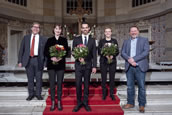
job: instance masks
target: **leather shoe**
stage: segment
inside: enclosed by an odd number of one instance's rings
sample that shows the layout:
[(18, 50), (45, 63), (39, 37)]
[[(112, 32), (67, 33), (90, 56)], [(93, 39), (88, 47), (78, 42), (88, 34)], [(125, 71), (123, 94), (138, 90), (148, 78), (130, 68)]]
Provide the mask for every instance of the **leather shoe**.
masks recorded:
[(102, 100), (106, 100), (106, 95), (103, 95), (102, 98)]
[(39, 100), (43, 100), (43, 97), (41, 96), (37, 96), (35, 97)]
[(112, 95), (110, 96), (112, 100), (116, 100), (114, 96), (115, 95)]
[(82, 104), (78, 104), (80, 105), (76, 105), (72, 111), (72, 112), (76, 112), (79, 111), (82, 106)]
[(89, 112), (91, 111), (91, 108), (87, 105), (89, 104), (84, 104), (85, 110)]
[(28, 101), (32, 100), (34, 97), (35, 96), (29, 96), (25, 99)]
[(139, 112), (142, 113), (146, 112), (145, 111), (144, 106), (140, 106), (139, 108)]
[(59, 111), (62, 111), (63, 107), (62, 109), (61, 101), (58, 101), (58, 102), (57, 106)]
[(122, 107), (125, 109), (133, 108), (135, 106), (131, 104), (127, 104)]
[(55, 109), (55, 101), (52, 101), (52, 102), (51, 106), (50, 111), (54, 111)]

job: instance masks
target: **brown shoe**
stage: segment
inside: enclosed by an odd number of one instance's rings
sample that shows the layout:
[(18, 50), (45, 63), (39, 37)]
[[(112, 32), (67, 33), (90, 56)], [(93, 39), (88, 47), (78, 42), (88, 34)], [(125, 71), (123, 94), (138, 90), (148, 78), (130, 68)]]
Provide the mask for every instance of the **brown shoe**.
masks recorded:
[(144, 106), (140, 106), (139, 108), (139, 112), (142, 113), (146, 112), (145, 111)]
[(125, 109), (133, 108), (135, 106), (131, 104), (127, 104), (122, 107)]

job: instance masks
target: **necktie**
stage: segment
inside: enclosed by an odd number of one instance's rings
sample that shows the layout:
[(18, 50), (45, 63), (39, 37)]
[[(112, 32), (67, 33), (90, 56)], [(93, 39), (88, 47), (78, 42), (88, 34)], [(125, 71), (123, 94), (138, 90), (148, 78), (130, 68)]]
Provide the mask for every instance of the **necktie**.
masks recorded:
[(34, 34), (32, 41), (31, 49), (30, 50), (30, 56), (33, 57), (34, 55), (34, 48), (35, 40), (35, 36)]
[(84, 45), (87, 45), (87, 37), (85, 35), (84, 39), (85, 37)]

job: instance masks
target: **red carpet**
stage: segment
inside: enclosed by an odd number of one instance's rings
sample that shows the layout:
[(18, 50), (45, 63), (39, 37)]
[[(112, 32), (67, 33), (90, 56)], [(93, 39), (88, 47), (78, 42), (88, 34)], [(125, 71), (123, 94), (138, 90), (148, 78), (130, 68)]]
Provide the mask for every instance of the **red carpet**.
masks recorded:
[[(62, 115), (88, 115), (86, 114), (93, 115), (123, 115), (124, 113), (119, 104), (120, 100), (115, 94), (116, 99), (115, 101), (112, 101), (109, 95), (107, 97), (105, 101), (103, 100), (102, 99), (102, 91), (101, 86), (98, 86), (90, 85), (89, 92), (89, 104), (92, 110), (91, 112), (87, 112), (83, 106), (78, 112), (72, 112), (73, 109), (77, 102), (76, 101), (76, 90), (75, 86), (70, 86), (64, 85), (63, 88), (63, 92), (62, 101), (63, 111), (58, 111), (57, 108), (52, 112), (50, 110), (51, 102), (50, 95), (48, 97), (46, 101), (47, 105), (43, 113), (43, 115), (57, 115), (55, 114)], [(115, 93), (116, 95), (116, 89), (115, 89)], [(109, 94), (109, 90), (108, 89), (108, 95)], [(49, 93), (50, 94), (50, 90)]]

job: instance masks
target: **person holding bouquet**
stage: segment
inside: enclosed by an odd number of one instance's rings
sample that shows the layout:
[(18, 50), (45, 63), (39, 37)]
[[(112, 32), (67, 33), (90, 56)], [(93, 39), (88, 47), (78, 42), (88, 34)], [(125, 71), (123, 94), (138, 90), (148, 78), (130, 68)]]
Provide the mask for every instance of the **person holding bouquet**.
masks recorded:
[[(85, 47), (89, 48), (88, 49), (88, 54), (83, 56), (84, 57), (75, 58), (75, 73), (76, 85), (77, 101), (77, 105), (74, 107), (73, 112), (77, 112), (83, 105), (85, 107), (86, 111), (91, 111), (91, 109), (88, 105), (89, 87), (90, 78), (91, 72), (94, 73), (96, 73), (96, 65), (97, 61), (96, 50), (96, 46), (95, 39), (91, 38), (88, 33), (89, 33), (90, 28), (88, 24), (89, 23), (83, 22), (81, 26), (81, 30), (82, 34), (81, 36), (77, 37), (73, 40), (73, 51), (74, 51), (76, 47), (82, 47), (77, 49), (83, 49), (85, 53), (87, 52), (86, 48), (82, 48)], [(81, 100), (82, 94), (82, 77), (84, 77), (84, 92), (83, 101)], [(73, 53), (74, 57), (75, 57), (77, 53)]]
[(104, 31), (105, 37), (105, 38), (100, 40), (99, 42), (98, 49), (98, 53), (100, 56), (100, 66), (102, 82), (101, 84), (102, 86), (102, 91), (103, 95), (102, 96), (102, 100), (105, 100), (107, 95), (106, 81), (107, 77), (107, 73), (109, 70), (109, 74), (110, 90), (110, 96), (112, 100), (115, 100), (115, 98), (113, 94), (114, 94), (114, 83), (116, 68), (117, 60), (116, 62), (116, 57), (119, 53), (117, 40), (112, 38), (111, 36), (112, 34), (112, 29), (108, 27), (106, 27)]
[(57, 89), (58, 99), (57, 106), (59, 111), (63, 110), (62, 109), (61, 101), (62, 91), (62, 84), (64, 76), (65, 64), (65, 59), (68, 53), (68, 43), (66, 38), (60, 36), (62, 31), (62, 30), (60, 25), (55, 25), (53, 32), (54, 32), (55, 36), (52, 37), (48, 39), (45, 47), (45, 51), (44, 53), (47, 59), (47, 67), (49, 78), (50, 87), (51, 97), (52, 104), (50, 110), (50, 111), (54, 111), (55, 109), (55, 96), (56, 82), (56, 78), (57, 80)]

